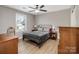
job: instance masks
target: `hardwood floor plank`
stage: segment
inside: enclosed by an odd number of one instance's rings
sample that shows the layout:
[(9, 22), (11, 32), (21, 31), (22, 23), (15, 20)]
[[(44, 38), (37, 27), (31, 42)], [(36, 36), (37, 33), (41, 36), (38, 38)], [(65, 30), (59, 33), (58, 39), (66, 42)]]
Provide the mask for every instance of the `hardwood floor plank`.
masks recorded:
[(18, 53), (21, 54), (57, 54), (58, 50), (57, 51), (58, 47), (58, 41), (57, 40), (53, 40), (49, 39), (49, 40), (45, 42), (41, 48), (39, 48), (35, 45), (28, 43), (27, 41), (19, 40)]

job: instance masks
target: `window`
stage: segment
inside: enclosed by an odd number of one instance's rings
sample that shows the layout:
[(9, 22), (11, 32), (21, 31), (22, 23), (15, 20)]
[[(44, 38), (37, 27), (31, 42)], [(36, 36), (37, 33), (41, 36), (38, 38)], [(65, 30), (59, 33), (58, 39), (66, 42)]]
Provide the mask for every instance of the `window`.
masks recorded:
[(26, 15), (18, 13), (16, 15), (16, 30), (19, 31), (23, 32), (23, 31), (27, 30), (26, 23), (27, 22), (26, 19)]

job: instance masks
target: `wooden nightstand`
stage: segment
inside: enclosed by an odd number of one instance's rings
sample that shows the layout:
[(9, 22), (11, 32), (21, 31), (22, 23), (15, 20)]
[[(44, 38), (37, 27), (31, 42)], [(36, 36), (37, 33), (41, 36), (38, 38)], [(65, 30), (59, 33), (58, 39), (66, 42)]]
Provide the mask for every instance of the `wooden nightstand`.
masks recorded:
[(49, 33), (49, 39), (51, 39), (56, 40), (57, 38), (57, 33), (55, 32), (51, 32), (53, 33)]
[(39, 31), (37, 29), (33, 29), (32, 31)]

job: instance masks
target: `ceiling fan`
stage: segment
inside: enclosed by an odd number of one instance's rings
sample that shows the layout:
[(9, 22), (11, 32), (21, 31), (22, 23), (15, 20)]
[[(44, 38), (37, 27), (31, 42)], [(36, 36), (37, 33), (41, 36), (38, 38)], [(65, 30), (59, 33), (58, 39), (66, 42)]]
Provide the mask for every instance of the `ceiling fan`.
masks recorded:
[(34, 10), (28, 11), (31, 12), (36, 12), (37, 13), (41, 11), (43, 12), (47, 12), (47, 10), (41, 9), (45, 7), (44, 5), (35, 5), (35, 7), (28, 7)]

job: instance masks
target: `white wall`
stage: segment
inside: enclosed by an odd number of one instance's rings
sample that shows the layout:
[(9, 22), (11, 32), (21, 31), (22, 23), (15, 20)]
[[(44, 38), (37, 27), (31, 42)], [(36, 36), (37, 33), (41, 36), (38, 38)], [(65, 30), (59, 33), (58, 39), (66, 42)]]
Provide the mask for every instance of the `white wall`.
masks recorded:
[(78, 15), (77, 18), (78, 16), (77, 21), (77, 25), (79, 28), (79, 13), (78, 11)]
[(33, 15), (27, 15), (27, 20), (28, 18), (27, 22), (27, 26), (28, 32), (31, 32), (33, 28), (33, 26), (35, 23), (35, 16)]
[[(16, 28), (16, 13), (18, 12), (22, 13), (24, 12), (22, 12), (9, 8), (3, 7), (5, 6), (0, 6), (0, 33), (5, 33), (7, 29), (7, 28), (11, 26)], [(27, 17), (27, 22), (28, 20), (27, 25), (28, 25), (27, 28), (27, 32), (30, 31), (31, 30), (32, 26), (34, 23), (34, 16), (26, 13), (23, 14), (25, 14)], [(29, 29), (30, 29), (30, 30), (29, 30)]]
[(76, 19), (76, 15), (74, 11), (72, 14), (71, 12), (71, 27), (75, 27), (77, 24)]
[(79, 5), (76, 12), (76, 15), (77, 27), (79, 27)]
[[(1, 19), (1, 11), (0, 13), (0, 21)], [(0, 22), (0, 26), (1, 26), (1, 20)], [(1, 28), (0, 27), (0, 32), (1, 32)]]
[[(78, 8), (76, 5), (74, 9), (73, 8), (71, 8), (71, 27), (77, 27), (77, 14), (78, 12), (77, 12), (78, 10), (77, 10)], [(73, 6), (72, 6), (73, 7)]]
[(70, 26), (70, 9), (66, 10), (65, 10), (54, 12), (48, 13), (46, 14), (38, 15), (35, 17), (36, 21), (36, 24), (52, 24), (54, 26)]
[(13, 26), (11, 27), (15, 27), (16, 22), (15, 24), (16, 15), (15, 11), (12, 10), (7, 8), (0, 7), (0, 23), (1, 21), (0, 29), (0, 33), (5, 33), (8, 27)]

